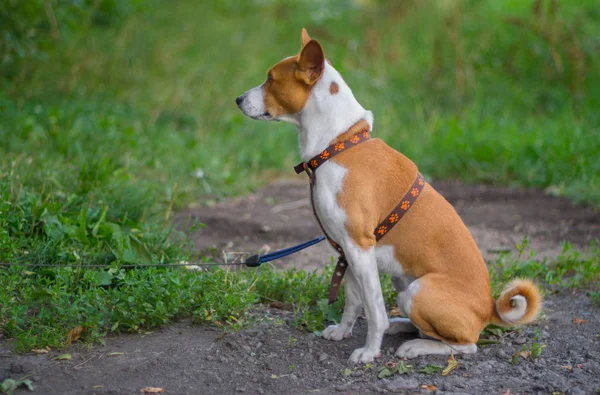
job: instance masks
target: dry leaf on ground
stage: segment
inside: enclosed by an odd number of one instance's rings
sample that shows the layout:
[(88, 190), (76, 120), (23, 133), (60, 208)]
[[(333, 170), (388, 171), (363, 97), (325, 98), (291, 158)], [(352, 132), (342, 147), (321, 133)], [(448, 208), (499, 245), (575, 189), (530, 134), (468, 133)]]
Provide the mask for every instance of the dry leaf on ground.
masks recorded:
[(448, 366), (442, 371), (442, 375), (445, 376), (455, 369), (458, 365), (458, 364), (453, 354), (452, 353), (448, 359)]
[(389, 312), (389, 316), (393, 317), (402, 316), (401, 312), (400, 311), (397, 307), (393, 307)]
[(145, 387), (141, 389), (142, 394), (143, 393), (159, 393), (163, 392), (163, 388), (157, 387)]
[(37, 349), (33, 349), (30, 351), (36, 354), (48, 354), (50, 350), (50, 348), (48, 347), (43, 347), (45, 348)]
[(77, 326), (71, 330), (69, 332), (67, 336), (66, 344), (69, 345), (78, 340), (81, 336), (81, 335), (84, 331), (85, 330), (83, 326), (79, 325)]

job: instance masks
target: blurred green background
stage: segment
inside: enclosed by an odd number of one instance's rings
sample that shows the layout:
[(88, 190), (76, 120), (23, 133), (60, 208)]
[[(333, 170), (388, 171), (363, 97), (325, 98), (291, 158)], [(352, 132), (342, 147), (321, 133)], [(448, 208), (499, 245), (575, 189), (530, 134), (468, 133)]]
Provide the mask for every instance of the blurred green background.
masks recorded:
[(264, 80), (266, 70), (280, 59), (298, 53), (302, 26), (321, 42), (330, 61), (341, 72), (363, 106), (375, 113), (375, 133), (414, 160), (426, 176), (539, 188), (599, 207), (600, 201), (600, 6), (596, 0), (563, 1), (551, 0), (319, 0), (210, 0), (206, 1), (110, 0), (3, 0), (0, 7), (0, 261), (53, 262), (165, 261), (182, 254), (184, 241), (170, 233), (171, 211), (191, 202), (206, 202), (226, 195), (247, 193), (274, 176), (292, 176), (291, 166), (298, 161), (296, 130), (289, 125), (253, 121), (244, 117), (234, 103), (235, 97)]
[[(332, 309), (324, 309), (329, 267), (323, 275), (289, 271), (194, 272), (161, 268), (122, 269), (119, 264), (162, 263), (184, 260), (211, 262), (191, 249), (185, 235), (173, 229), (172, 212), (191, 204), (207, 204), (228, 195), (249, 193), (274, 177), (294, 177), (292, 166), (298, 162), (297, 133), (291, 125), (252, 121), (241, 114), (234, 101), (238, 95), (262, 82), (270, 65), (299, 51), (301, 27), (321, 42), (329, 59), (344, 77), (363, 106), (375, 113), (375, 133), (414, 160), (426, 176), (542, 189), (600, 208), (600, 5), (597, 0), (295, 0), (1, 0), (0, 5), (0, 262), (76, 265), (51, 269), (0, 266), (0, 333), (20, 350), (47, 346), (64, 347), (69, 329), (82, 325), (86, 341), (94, 341), (111, 332), (138, 331), (184, 317), (219, 326), (238, 328), (252, 321), (246, 314), (256, 302), (277, 300), (294, 306), (298, 326), (319, 330), (332, 311), (339, 315), (343, 299)], [(555, 266), (534, 260), (522, 263), (523, 242), (516, 257), (491, 263), (491, 273), (495, 288), (513, 276), (531, 276), (573, 287), (594, 285), (594, 299), (598, 300), (598, 248), (586, 259), (568, 249)], [(105, 270), (82, 270), (77, 264), (106, 264)], [(395, 300), (389, 280), (383, 282), (387, 303)]]

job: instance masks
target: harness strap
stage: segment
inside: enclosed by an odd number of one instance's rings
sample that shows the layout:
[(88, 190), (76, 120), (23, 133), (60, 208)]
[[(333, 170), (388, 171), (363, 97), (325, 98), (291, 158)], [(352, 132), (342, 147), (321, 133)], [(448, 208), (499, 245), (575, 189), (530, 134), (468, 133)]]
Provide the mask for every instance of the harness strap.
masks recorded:
[(340, 245), (329, 236), (325, 230), (316, 212), (314, 201), (313, 192), (316, 179), (314, 172), (309, 169), (305, 162), (303, 162), (295, 167), (297, 173), (305, 171), (309, 178), (311, 206), (315, 217), (320, 228), (330, 244), (340, 255), (338, 259), (330, 285), (328, 303), (333, 304), (337, 299), (342, 280), (348, 265), (344, 252)]
[(377, 242), (385, 236), (402, 218), (412, 206), (420, 195), (425, 186), (425, 182), (421, 173), (417, 171), (417, 176), (413, 184), (409, 190), (400, 201), (398, 204), (385, 219), (375, 229), (374, 233)]
[[(323, 233), (331, 245), (340, 255), (337, 262), (331, 282), (329, 292), (329, 304), (333, 304), (336, 301), (340, 286), (348, 265), (345, 254), (341, 246), (330, 237), (325, 230), (316, 212), (314, 201), (314, 187), (316, 183), (316, 177), (315, 170), (328, 160), (344, 151), (370, 139), (370, 134), (367, 129), (362, 130), (355, 134), (347, 140), (333, 144), (307, 162), (303, 162), (295, 166), (294, 169), (297, 174), (304, 172), (309, 176), (311, 205), (314, 215)], [(375, 229), (374, 233), (377, 242), (386, 235), (406, 213), (414, 203), (420, 194), (424, 187), (425, 183), (421, 174), (417, 172), (416, 180), (397, 206), (392, 211)]]

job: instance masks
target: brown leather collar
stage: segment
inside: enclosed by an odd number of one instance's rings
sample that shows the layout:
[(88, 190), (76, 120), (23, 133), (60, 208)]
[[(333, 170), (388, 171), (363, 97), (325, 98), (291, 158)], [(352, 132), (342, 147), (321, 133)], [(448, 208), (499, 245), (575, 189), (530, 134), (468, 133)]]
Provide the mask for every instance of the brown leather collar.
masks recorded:
[(368, 141), (371, 137), (369, 131), (369, 125), (365, 120), (360, 120), (349, 129), (335, 139), (333, 143), (320, 153), (308, 161), (297, 164), (294, 168), (297, 174), (307, 170), (307, 168), (314, 172), (316, 169), (328, 160), (345, 151), (363, 142)]
[[(314, 157), (307, 162), (302, 162), (294, 167), (296, 173), (306, 172), (310, 181), (310, 187), (311, 203), (315, 217), (324, 234), (330, 243), (340, 254), (340, 256), (336, 265), (330, 286), (329, 295), (329, 304), (333, 303), (337, 300), (337, 296), (344, 275), (348, 265), (344, 252), (340, 245), (330, 238), (323, 227), (319, 218), (316, 213), (313, 195), (314, 186), (316, 182), (315, 170), (328, 160), (344, 151), (370, 139), (369, 125), (366, 121), (362, 120), (354, 125), (347, 131), (336, 138), (332, 144), (319, 154)], [(388, 216), (375, 228), (374, 233), (377, 242), (386, 235), (406, 213), (420, 195), (425, 185), (424, 179), (421, 174), (417, 172), (416, 180), (408, 191)]]

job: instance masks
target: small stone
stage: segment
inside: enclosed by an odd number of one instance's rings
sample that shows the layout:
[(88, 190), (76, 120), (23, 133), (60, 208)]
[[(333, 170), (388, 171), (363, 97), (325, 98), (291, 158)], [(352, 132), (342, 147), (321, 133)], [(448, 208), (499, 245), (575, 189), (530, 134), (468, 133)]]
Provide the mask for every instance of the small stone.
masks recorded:
[(507, 359), (511, 357), (506, 353), (506, 352), (502, 350), (498, 350), (498, 352), (496, 354), (499, 360), (500, 359)]
[(419, 383), (416, 379), (412, 379), (408, 378), (408, 379), (402, 377), (398, 377), (393, 380), (389, 381), (386, 386), (386, 390), (393, 392), (401, 392), (405, 390), (415, 389), (419, 387)]
[(246, 388), (244, 387), (236, 387), (236, 392), (246, 392)]
[(249, 336), (250, 337), (256, 337), (259, 333), (259, 331), (258, 330), (250, 329), (245, 331), (245, 335)]
[(527, 341), (528, 340), (523, 337), (521, 337), (514, 339), (513, 342), (514, 343), (518, 345), (522, 345), (526, 343)]
[(311, 334), (306, 335), (305, 340), (308, 342), (313, 341), (316, 337), (317, 336), (313, 333), (309, 333)]
[(249, 353), (251, 352), (251, 347), (246, 344), (245, 344), (241, 346), (243, 347), (242, 348)]
[(260, 395), (262, 395), (266, 392), (260, 387), (259, 386), (258, 390), (257, 390)]
[(24, 373), (25, 371), (25, 370), (22, 364), (16, 363), (12, 363), (10, 368), (10, 372), (16, 374)]
[(576, 388), (571, 388), (567, 393), (570, 395), (585, 395), (586, 393), (585, 391), (579, 388), (575, 387)]
[(321, 362), (325, 361), (328, 357), (329, 356), (325, 353), (323, 352), (319, 354), (319, 361)]
[(211, 362), (215, 360), (215, 357), (210, 355), (209, 355), (204, 358), (208, 361), (212, 361)]

